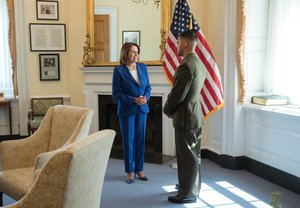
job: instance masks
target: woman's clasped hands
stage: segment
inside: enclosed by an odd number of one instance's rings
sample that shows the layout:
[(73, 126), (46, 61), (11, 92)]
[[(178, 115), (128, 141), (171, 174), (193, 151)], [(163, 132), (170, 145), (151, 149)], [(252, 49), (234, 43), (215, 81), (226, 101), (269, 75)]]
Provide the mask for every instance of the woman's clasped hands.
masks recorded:
[(137, 105), (143, 105), (147, 103), (147, 101), (146, 96), (138, 96), (140, 97), (136, 97), (135, 96), (134, 101)]

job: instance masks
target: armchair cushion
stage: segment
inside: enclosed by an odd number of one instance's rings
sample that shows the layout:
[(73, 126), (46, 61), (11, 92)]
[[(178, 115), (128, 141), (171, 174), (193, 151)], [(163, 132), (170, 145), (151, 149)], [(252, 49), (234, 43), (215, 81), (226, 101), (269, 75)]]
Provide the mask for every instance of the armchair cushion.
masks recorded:
[[(30, 168), (26, 168), (12, 169), (1, 172), (0, 173), (0, 182), (1, 186), (5, 186), (6, 187), (6, 191), (5, 193), (15, 199), (19, 199), (23, 197), (27, 192), (32, 184), (33, 180), (32, 173), (33, 175), (33, 169), (31, 166)], [(17, 192), (14, 190), (18, 190)]]

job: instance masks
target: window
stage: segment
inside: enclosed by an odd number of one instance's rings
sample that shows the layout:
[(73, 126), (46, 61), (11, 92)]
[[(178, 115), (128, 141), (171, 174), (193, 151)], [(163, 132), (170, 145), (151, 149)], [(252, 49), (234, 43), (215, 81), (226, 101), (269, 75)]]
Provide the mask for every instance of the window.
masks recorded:
[(300, 47), (300, 1), (296, 0), (248, 0), (247, 30), (245, 58), (246, 62), (245, 65), (247, 80), (247, 89), (248, 95), (261, 94), (276, 94), (285, 95), (290, 97), (290, 104), (300, 105), (300, 83), (299, 79), (300, 75), (300, 57), (299, 53)]
[(293, 104), (300, 104), (300, 95), (299, 91), (300, 87), (300, 83), (299, 79), (300, 75), (300, 25), (300, 1), (292, 0), (270, 0), (268, 30), (267, 54), (266, 59), (266, 63), (267, 75), (270, 79), (269, 83), (266, 83), (266, 89), (270, 89), (273, 94), (278, 94), (290, 96), (290, 102)]
[(0, 91), (6, 92), (5, 93), (5, 97), (9, 97), (13, 96), (13, 85), (12, 76), (11, 61), (9, 49), (8, 36), (8, 21), (9, 23), (7, 9), (6, 0), (0, 0)]

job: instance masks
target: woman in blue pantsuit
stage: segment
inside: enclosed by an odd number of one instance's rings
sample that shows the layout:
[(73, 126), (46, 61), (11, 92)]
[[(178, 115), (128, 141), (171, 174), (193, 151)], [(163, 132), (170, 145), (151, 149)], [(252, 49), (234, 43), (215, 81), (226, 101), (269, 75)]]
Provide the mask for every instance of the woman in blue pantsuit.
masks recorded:
[(122, 136), (123, 152), (125, 171), (127, 174), (127, 183), (132, 184), (134, 181), (134, 176), (137, 175), (140, 180), (149, 180), (143, 173), (145, 142), (146, 126), (147, 114), (149, 111), (148, 102), (150, 98), (151, 86), (149, 80), (147, 69), (145, 64), (138, 62), (140, 51), (140, 49), (138, 45), (134, 43), (124, 43), (121, 49), (120, 56), (120, 65), (114, 68), (112, 86), (113, 97), (118, 100), (118, 107), (117, 112)]

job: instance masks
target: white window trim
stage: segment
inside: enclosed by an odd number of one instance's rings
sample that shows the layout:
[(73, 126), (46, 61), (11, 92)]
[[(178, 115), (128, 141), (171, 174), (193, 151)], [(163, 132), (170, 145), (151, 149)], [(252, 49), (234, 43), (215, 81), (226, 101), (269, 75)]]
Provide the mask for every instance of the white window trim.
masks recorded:
[(15, 15), (16, 37), (16, 45), (18, 49), (17, 52), (17, 72), (18, 86), (19, 94), (18, 98), (19, 104), (19, 117), (20, 135), (28, 135), (27, 130), (27, 113), (30, 107), (29, 106), (30, 99), (29, 86), (27, 56), (29, 49), (29, 37), (28, 28), (24, 28), (28, 25), (24, 24), (25, 14), (25, 1), (14, 0), (15, 10)]

